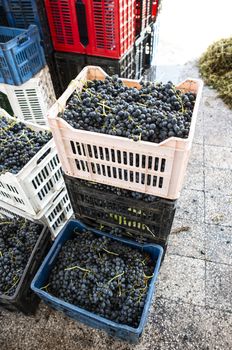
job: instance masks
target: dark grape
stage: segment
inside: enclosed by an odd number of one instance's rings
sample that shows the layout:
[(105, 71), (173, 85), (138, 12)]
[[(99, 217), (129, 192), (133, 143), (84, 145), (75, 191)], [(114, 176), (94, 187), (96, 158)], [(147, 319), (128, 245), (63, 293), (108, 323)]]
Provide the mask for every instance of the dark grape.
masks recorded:
[(41, 232), (42, 226), (23, 219), (17, 219), (1, 218), (0, 221), (0, 295), (2, 294), (10, 296), (13, 295), (21, 278), (31, 254)]
[(67, 302), (78, 306), (108, 319), (134, 327), (138, 326), (144, 306), (150, 279), (151, 280), (154, 267), (154, 262), (152, 263), (149, 256), (143, 252), (133, 249), (118, 242), (114, 241), (107, 237), (99, 237), (87, 231), (80, 233), (74, 230), (73, 237), (64, 244), (58, 256), (55, 264), (50, 274), (48, 282), (43, 288), (53, 295)]
[(141, 140), (158, 143), (172, 136), (187, 138), (189, 133), (193, 109), (196, 97), (194, 93), (183, 93), (179, 90), (170, 82), (164, 84), (142, 83), (141, 89), (131, 88), (124, 86), (121, 80), (115, 76), (111, 77), (106, 77), (104, 81), (98, 80), (88, 81), (84, 86), (82, 92), (74, 92), (70, 99), (64, 112), (60, 114), (70, 125), (77, 129), (85, 130), (94, 132), (120, 136), (129, 138), (135, 141)]
[(50, 140), (52, 136), (50, 132), (44, 131), (37, 132), (27, 127), (23, 123), (0, 116), (0, 174), (8, 171), (16, 175), (44, 145)]

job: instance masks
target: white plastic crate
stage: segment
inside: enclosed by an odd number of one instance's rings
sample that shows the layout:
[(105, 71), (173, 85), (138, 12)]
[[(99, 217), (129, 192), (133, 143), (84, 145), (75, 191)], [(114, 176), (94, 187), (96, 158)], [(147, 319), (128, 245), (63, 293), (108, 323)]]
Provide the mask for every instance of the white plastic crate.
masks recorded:
[(53, 199), (49, 205), (36, 215), (31, 215), (23, 211), (4, 202), (0, 202), (0, 215), (4, 215), (10, 217), (19, 216), (29, 220), (42, 222), (48, 226), (50, 230), (53, 237), (55, 238), (59, 233), (68, 220), (72, 217), (73, 213), (72, 207), (69, 198), (65, 185), (63, 187), (59, 194)]
[(0, 84), (0, 91), (6, 94), (8, 98), (15, 116), (22, 121), (27, 121), (41, 125), (47, 125), (46, 115), (48, 110), (56, 100), (51, 78), (48, 67), (47, 66), (40, 71), (40, 72), (23, 84), (19, 86), (4, 84)]
[[(81, 90), (86, 80), (100, 79), (104, 80), (107, 75), (100, 67), (87, 66), (80, 73), (75, 80), (72, 81), (64, 93), (52, 107), (49, 111), (48, 116), (48, 121), (53, 134), (62, 168), (67, 175), (118, 187), (159, 196), (164, 198), (175, 199), (179, 197), (183, 181), (193, 139), (198, 110), (203, 84), (201, 80), (197, 79), (188, 79), (177, 86), (178, 89), (187, 92), (193, 92), (197, 94), (191, 125), (189, 136), (187, 139), (172, 137), (158, 144), (144, 141), (135, 142), (126, 138), (114, 136), (74, 129), (62, 118), (58, 117), (58, 113), (64, 111), (68, 99), (76, 89)], [(122, 79), (125, 85), (137, 88), (141, 87), (137, 80)]]
[[(61, 189), (64, 185), (64, 181), (61, 169), (61, 165), (59, 161), (54, 141), (51, 139), (48, 143), (43, 146), (40, 150), (16, 175), (9, 172), (0, 175), (0, 201), (8, 203), (8, 204), (28, 213), (29, 214), (36, 215), (48, 205)], [(24, 124), (36, 131), (45, 130), (46, 128), (26, 122)], [(0, 110), (0, 113), (13, 120), (16, 120), (10, 116), (4, 111)]]

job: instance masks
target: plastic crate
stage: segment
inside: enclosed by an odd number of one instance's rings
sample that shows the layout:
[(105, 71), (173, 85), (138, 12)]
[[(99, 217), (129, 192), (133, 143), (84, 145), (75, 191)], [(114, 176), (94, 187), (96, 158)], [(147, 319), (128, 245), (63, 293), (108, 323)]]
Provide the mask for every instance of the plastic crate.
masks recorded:
[(152, 61), (154, 61), (156, 57), (158, 47), (159, 37), (159, 22), (157, 19), (157, 21), (146, 28), (146, 29), (140, 37), (136, 39), (135, 44), (135, 60), (136, 70), (135, 68), (136, 74), (136, 79), (140, 79), (143, 75), (146, 69), (148, 69), (151, 67)]
[(86, 56), (84, 55), (70, 53), (64, 52), (55, 52), (54, 54), (57, 72), (57, 75), (59, 83), (60, 84), (62, 93), (63, 93), (69, 84), (71, 80), (75, 78), (86, 65)]
[[(65, 313), (68, 316), (91, 327), (103, 329), (112, 336), (119, 337), (129, 342), (137, 342), (143, 331), (151, 304), (160, 265), (163, 252), (162, 246), (154, 245), (143, 245), (130, 241), (109, 235), (100, 231), (94, 230), (89, 228), (78, 221), (74, 220), (70, 220), (64, 228), (55, 242), (52, 247), (32, 282), (31, 287), (34, 292), (38, 294), (40, 298), (54, 308)], [(113, 240), (118, 241), (125, 245), (137, 250), (141, 250), (149, 254), (154, 263), (154, 272), (148, 288), (147, 295), (144, 308), (138, 328), (135, 328), (114, 322), (66, 302), (63, 301), (41, 289), (43, 287), (47, 284), (48, 277), (55, 263), (57, 257), (62, 247), (66, 241), (72, 239), (72, 233), (75, 228), (81, 232), (86, 228), (98, 236), (105, 236), (109, 237)]]
[(76, 77), (86, 65), (90, 65), (95, 64), (99, 66), (107, 72), (107, 74), (112, 75), (116, 74), (122, 77), (129, 78), (135, 78), (135, 70), (134, 53), (133, 48), (125, 54), (120, 60), (117, 60), (106, 58), (75, 54), (71, 53), (55, 52), (55, 57), (57, 69), (59, 80), (61, 86), (62, 92), (66, 89), (72, 79)]
[(64, 184), (61, 190), (56, 197), (52, 199), (48, 205), (40, 212), (36, 215), (29, 214), (29, 213), (21, 210), (14, 206), (12, 206), (2, 201), (0, 203), (0, 215), (1, 213), (10, 217), (14, 216), (18, 216), (23, 217), (29, 220), (41, 222), (48, 226), (53, 238), (57, 236), (67, 221), (72, 217), (73, 213), (72, 207), (69, 198), (65, 185)]
[(6, 94), (11, 105), (14, 115), (15, 116), (22, 121), (26, 121), (34, 123), (41, 125), (47, 125), (47, 120), (46, 116), (48, 110), (56, 100), (55, 94), (48, 67), (43, 68), (37, 75), (25, 83), (19, 86), (10, 85), (4, 84), (0, 84), (0, 91)]
[(108, 57), (119, 59), (133, 46), (135, 38), (135, 0), (114, 0), (104, 1), (94, 0), (89, 2), (89, 7), (86, 12), (88, 31), (88, 37), (89, 43), (87, 47), (87, 54), (90, 55)]
[(28, 29), (20, 29), (4, 27), (0, 27), (0, 83), (19, 85), (24, 83), (41, 70), (46, 64), (43, 50), (40, 44), (40, 39), (38, 30), (36, 26), (30, 25)]
[(58, 51), (73, 52), (81, 53), (85, 54), (86, 50), (79, 33), (79, 29), (80, 27), (78, 15), (79, 15), (78, 8), (78, 1), (76, 2), (72, 0), (63, 0), (59, 1), (55, 0), (45, 0), (45, 5), (52, 38), (54, 49)]
[(152, 20), (155, 21), (158, 14), (160, 10), (161, 4), (161, 0), (153, 0), (152, 3)]
[(47, 54), (52, 52), (53, 48), (48, 23), (45, 6), (43, 1), (39, 0), (2, 0), (7, 19), (11, 27), (22, 28), (27, 28), (30, 24), (34, 24), (38, 27), (44, 48)]
[(109, 186), (103, 186), (102, 190), (95, 188), (94, 185), (82, 183), (84, 181), (65, 175), (65, 182), (70, 199), (74, 212), (75, 218), (89, 224), (93, 224), (97, 223), (105, 226), (120, 227), (132, 234), (131, 239), (135, 240), (138, 236), (149, 242), (165, 245), (171, 230), (176, 208), (176, 199), (174, 201), (156, 197), (150, 202), (146, 202), (142, 199), (136, 199), (131, 196), (129, 192), (125, 193), (122, 192), (118, 195), (112, 192)]
[(136, 0), (136, 36), (140, 35), (141, 32), (151, 23), (152, 19), (152, 0)]
[(90, 1), (80, 0), (75, 1), (69, 0), (64, 0), (60, 1), (54, 0), (45, 0), (45, 4), (52, 37), (55, 50), (67, 52), (71, 52), (118, 59), (122, 57), (133, 45), (135, 37), (135, 0), (110, 0), (106, 1), (100, 0), (94, 0)]
[(41, 224), (41, 233), (34, 248), (28, 261), (22, 276), (18, 284), (14, 294), (11, 296), (0, 294), (0, 306), (10, 311), (20, 311), (26, 314), (34, 314), (40, 301), (40, 300), (36, 294), (31, 291), (30, 285), (32, 280), (40, 265), (42, 261), (46, 255), (51, 245), (51, 239), (49, 229), (45, 226)]
[[(0, 174), (0, 201), (6, 202), (6, 203), (30, 214), (36, 215), (44, 209), (64, 186), (64, 180), (62, 175), (61, 166), (53, 139), (52, 139), (46, 144), (40, 150), (16, 175), (9, 172)], [(42, 128), (29, 123), (25, 123), (27, 126), (36, 131), (44, 130)], [(0, 112), (1, 114), (7, 116), (7, 115)]]
[[(59, 78), (59, 71), (57, 68), (57, 67), (55, 59), (55, 52), (54, 52), (47, 56), (46, 57), (46, 62), (48, 66), (52, 82), (56, 98), (59, 98), (63, 92), (65, 90), (61, 88), (61, 86)], [(69, 74), (69, 68), (67, 72), (66, 70), (66, 74)]]
[[(176, 199), (179, 197), (192, 144), (200, 99), (203, 85), (201, 80), (197, 79), (189, 79), (179, 84), (177, 88), (183, 91), (188, 92), (192, 91), (197, 94), (192, 119), (190, 131), (188, 138), (184, 139), (172, 137), (158, 144), (142, 141), (136, 142), (126, 138), (85, 131), (72, 128), (66, 121), (58, 116), (64, 110), (67, 101), (75, 90), (80, 90), (83, 86), (86, 80), (100, 79), (104, 80), (107, 74), (99, 67), (87, 66), (82, 71), (48, 112), (48, 120), (54, 139), (62, 166), (63, 171), (70, 176), (109, 185), (158, 196), (163, 198)], [(139, 82), (135, 80), (122, 79), (125, 85), (132, 87), (139, 88), (140, 86)]]

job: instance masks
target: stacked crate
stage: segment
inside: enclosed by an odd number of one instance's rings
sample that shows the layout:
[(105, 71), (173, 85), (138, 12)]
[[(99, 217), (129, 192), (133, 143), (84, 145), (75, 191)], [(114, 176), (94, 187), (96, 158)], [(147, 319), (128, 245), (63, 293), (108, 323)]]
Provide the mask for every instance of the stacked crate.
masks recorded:
[[(60, 163), (57, 153), (55, 144), (52, 138), (46, 145), (44, 145), (36, 155), (16, 174), (10, 172), (0, 173), (0, 213), (4, 214), (8, 216), (17, 215), (33, 221), (41, 221), (48, 226), (54, 238), (58, 234), (66, 222), (72, 215), (72, 209), (65, 185)], [(43, 131), (48, 129), (31, 123), (24, 122), (25, 125), (35, 131)], [(0, 109), (0, 116), (3, 116), (9, 120), (16, 120), (7, 114), (4, 110)]]
[[(37, 26), (31, 25), (26, 29), (13, 28), (1, 26), (0, 29), (0, 90), (3, 102), (0, 107), (4, 108), (9, 103), (15, 116), (22, 120), (26, 120), (43, 125), (47, 124), (46, 114), (51, 105), (55, 102), (55, 95), (49, 71), (46, 62), (43, 49), (40, 43), (40, 38)], [(9, 107), (6, 111), (10, 112)]]
[[(152, 45), (154, 34), (157, 35), (155, 28), (155, 23), (156, 17), (152, 16), (152, 11), (153, 7), (152, 0), (147, 1), (141, 0), (116, 0), (104, 1), (92, 0), (87, 2), (80, 0), (76, 1), (70, 0), (64, 0), (60, 1), (52, 0), (45, 0), (45, 5), (53, 43), (55, 51), (54, 55), (60, 84), (62, 92), (66, 89), (71, 80), (75, 78), (86, 65), (97, 65), (104, 69), (110, 75), (116, 74), (121, 77), (132, 78), (141, 78), (146, 68), (150, 66), (152, 55)], [(146, 63), (142, 58), (147, 55)], [(140, 45), (137, 42), (139, 39)]]
[[(76, 218), (87, 224), (106, 229), (114, 229), (113, 231), (134, 240), (154, 242), (166, 247), (175, 213), (176, 203), (180, 193), (184, 177), (193, 138), (198, 106), (202, 87), (200, 81), (192, 79), (187, 80), (176, 87), (183, 92), (193, 92), (197, 94), (192, 120), (192, 125), (188, 139), (183, 139), (171, 137), (159, 144), (144, 142), (133, 142), (129, 139), (117, 136), (105, 135), (101, 133), (95, 133), (93, 138), (92, 132), (75, 129), (58, 115), (64, 111), (67, 102), (74, 91), (81, 90), (87, 81), (98, 79), (104, 80), (107, 74), (101, 68), (90, 66), (84, 69), (66, 90), (60, 98), (49, 111), (48, 119), (65, 176), (65, 181)], [(139, 81), (123, 79), (124, 84), (136, 88), (140, 87)]]

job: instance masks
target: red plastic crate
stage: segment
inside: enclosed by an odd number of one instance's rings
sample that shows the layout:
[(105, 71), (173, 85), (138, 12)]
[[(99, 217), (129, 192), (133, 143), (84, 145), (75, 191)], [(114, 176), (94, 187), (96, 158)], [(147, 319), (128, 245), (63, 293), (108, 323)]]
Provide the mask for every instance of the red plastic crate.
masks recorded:
[(81, 42), (79, 33), (77, 13), (76, 0), (45, 0), (45, 5), (51, 33), (54, 49), (58, 51), (86, 53), (86, 48)]
[(48, 16), (49, 23), (55, 50), (59, 51), (79, 53), (96, 56), (100, 56), (108, 58), (120, 59), (128, 49), (133, 46), (135, 39), (135, 0), (49, 0), (45, 0), (45, 4)]
[(153, 0), (152, 3), (152, 20), (155, 20), (158, 13), (159, 4), (159, 0)]
[(152, 15), (151, 17), (152, 11), (152, 5), (153, 1), (151, 0), (136, 0), (136, 36), (140, 35), (141, 32), (150, 24), (152, 20)]

